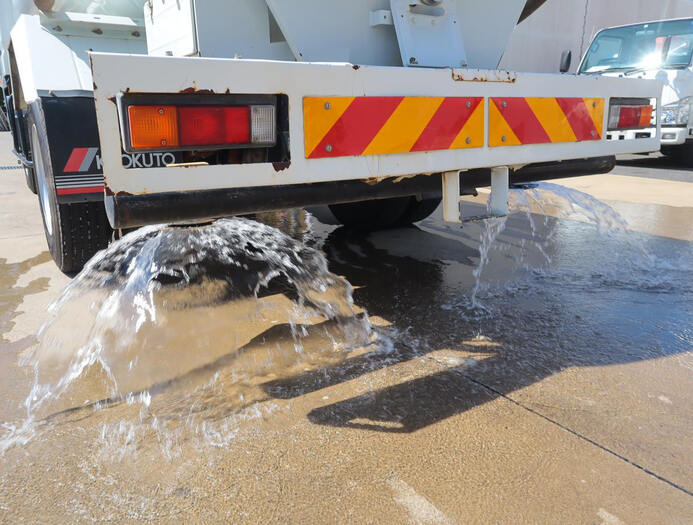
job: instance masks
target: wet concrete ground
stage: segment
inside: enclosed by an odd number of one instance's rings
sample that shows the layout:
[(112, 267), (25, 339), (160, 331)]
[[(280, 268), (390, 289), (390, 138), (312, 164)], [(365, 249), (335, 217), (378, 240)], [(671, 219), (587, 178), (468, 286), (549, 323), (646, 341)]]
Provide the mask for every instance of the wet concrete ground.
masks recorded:
[[(142, 425), (142, 407), (124, 402), (98, 411), (80, 410), (46, 419), (42, 433), (25, 445), (11, 447), (0, 460), (0, 522), (57, 522), (83, 521), (389, 523), (693, 523), (693, 172), (670, 165), (666, 159), (625, 160), (612, 174), (562, 181), (608, 202), (629, 221), (630, 232), (603, 235), (586, 222), (535, 215), (537, 247), (525, 215), (512, 216), (491, 249), (478, 297), (481, 308), (469, 304), (483, 227), (475, 223), (462, 229), (442, 223), (438, 214), (416, 227), (363, 236), (315, 223), (314, 242), (324, 250), (332, 270), (355, 285), (354, 301), (368, 312), (387, 344), (357, 350), (339, 365), (257, 380), (262, 395), (240, 410), (223, 395), (201, 394), (183, 384), (155, 396), (161, 430)], [(70, 280), (57, 271), (47, 255), (37, 200), (26, 188), (20, 170), (1, 170), (0, 179), (0, 422), (18, 422), (33, 375), (20, 361), (34, 343), (49, 304)], [(208, 426), (193, 439), (164, 426), (195, 406)], [(258, 325), (249, 346), (283, 345), (287, 334)], [(7, 134), (1, 134), (0, 166), (12, 165)], [(186, 347), (171, 342), (170, 360), (184, 360)], [(234, 373), (230, 364), (217, 370), (222, 378)], [(200, 312), (191, 311), (189, 325), (199, 324)], [(479, 212), (478, 202), (467, 202), (471, 216)]]

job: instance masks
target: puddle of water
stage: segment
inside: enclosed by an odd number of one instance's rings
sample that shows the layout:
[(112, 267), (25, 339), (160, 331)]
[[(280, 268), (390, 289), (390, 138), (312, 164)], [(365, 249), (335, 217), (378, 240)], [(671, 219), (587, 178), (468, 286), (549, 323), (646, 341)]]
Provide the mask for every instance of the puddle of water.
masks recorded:
[[(273, 409), (255, 405), (267, 395), (257, 386), (264, 381), (337, 362), (353, 349), (371, 343), (372, 333), (368, 316), (355, 312), (350, 283), (330, 272), (322, 254), (272, 227), (250, 220), (237, 218), (220, 220), (210, 225), (185, 228), (159, 226), (143, 228), (128, 235), (94, 257), (49, 309), (50, 318), (38, 333), (39, 344), (24, 363), (34, 368), (35, 383), (25, 402), (26, 420), (5, 424), (6, 434), (0, 442), (0, 450), (27, 443), (56, 421), (72, 417), (75, 411), (94, 411), (119, 405), (140, 407), (139, 419), (103, 426), (101, 439), (105, 443), (122, 443), (126, 449), (137, 436), (154, 433), (168, 454), (174, 441), (184, 440), (189, 433), (219, 445), (234, 434), (234, 421)], [(167, 402), (157, 405), (159, 392), (167, 392)]]
[[(29, 442), (57, 424), (95, 413), (111, 413), (101, 424), (99, 438), (104, 456), (120, 459), (144, 443), (157, 443), (169, 458), (192, 439), (204, 446), (225, 446), (237, 436), (241, 422), (276, 415), (290, 395), (279, 395), (266, 384), (322, 372), (343, 360), (353, 350), (371, 344), (369, 359), (359, 359), (358, 366), (375, 369), (394, 355), (393, 344), (425, 353), (428, 334), (372, 330), (368, 316), (356, 314), (350, 283), (330, 272), (322, 254), (310, 246), (318, 243), (307, 215), (293, 211), (261, 218), (289, 233), (246, 219), (220, 220), (211, 225), (187, 228), (151, 227), (136, 231), (96, 256), (50, 308), (50, 319), (40, 332), (40, 343), (27, 362), (35, 371), (35, 384), (25, 403), (26, 419), (6, 424), (0, 451)], [(491, 219), (482, 225), (478, 265), (473, 269), (473, 285), (458, 304), (441, 304), (441, 308), (475, 325), (481, 338), (508, 315), (498, 309), (513, 296), (534, 296), (555, 286), (576, 290), (650, 286), (654, 292), (672, 284), (672, 275), (691, 267), (673, 264), (669, 275), (664, 262), (652, 257), (644, 245), (627, 233), (627, 224), (612, 208), (585, 194), (553, 184), (542, 183), (510, 191), (510, 212), (526, 215), (530, 230), (526, 248), (536, 248), (545, 264), (538, 266), (522, 255), (515, 260), (533, 282), (505, 282), (500, 290), (484, 284), (485, 272), (508, 224), (508, 218)], [(576, 272), (570, 267), (585, 254), (572, 252), (571, 239), (592, 227), (600, 238), (626, 245), (626, 262), (613, 272), (597, 258)], [(375, 255), (363, 252), (361, 244), (346, 244), (364, 260), (364, 271), (371, 267)], [(358, 264), (349, 259), (348, 268), (355, 270)], [(549, 333), (555, 328), (548, 322), (543, 328)], [(624, 279), (623, 266), (633, 270)], [(389, 295), (380, 300), (398, 302)]]
[(12, 343), (5, 337), (12, 329), (14, 325), (14, 320), (19, 314), (18, 309), (26, 296), (43, 292), (48, 288), (48, 278), (42, 278), (34, 279), (25, 286), (17, 286), (20, 278), (36, 266), (47, 262), (51, 260), (49, 252), (45, 252), (24, 261), (15, 263), (9, 263), (4, 259), (0, 259), (0, 350), (10, 354), (28, 347), (35, 341), (30, 337)]

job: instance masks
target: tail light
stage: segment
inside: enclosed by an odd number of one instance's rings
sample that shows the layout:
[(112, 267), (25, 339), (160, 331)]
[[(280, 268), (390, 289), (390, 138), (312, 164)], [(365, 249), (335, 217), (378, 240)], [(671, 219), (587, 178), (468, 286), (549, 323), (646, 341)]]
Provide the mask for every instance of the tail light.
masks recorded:
[(609, 114), (608, 129), (612, 130), (648, 128), (652, 126), (653, 106), (649, 104), (645, 105), (611, 104)]
[(238, 147), (252, 147), (273, 146), (276, 141), (276, 126), (275, 107), (271, 105), (235, 105), (231, 106), (213, 105), (131, 105), (127, 107), (127, 117), (130, 148), (134, 151), (162, 151), (179, 149), (220, 149)]

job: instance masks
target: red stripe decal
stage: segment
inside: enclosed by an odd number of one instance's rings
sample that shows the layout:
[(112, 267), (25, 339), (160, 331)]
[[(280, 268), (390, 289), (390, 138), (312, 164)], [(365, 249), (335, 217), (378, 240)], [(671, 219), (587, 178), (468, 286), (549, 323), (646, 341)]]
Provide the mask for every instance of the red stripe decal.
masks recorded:
[(347, 109), (311, 154), (309, 158), (320, 158), (359, 155), (364, 151), (401, 102), (404, 97), (357, 97)]
[(57, 194), (60, 195), (87, 194), (85, 193), (100, 193), (104, 191), (104, 186), (100, 186), (96, 187), (89, 187), (73, 188), (69, 188), (57, 189)]
[(90, 148), (74, 148), (64, 168), (63, 172), (67, 173), (70, 172), (79, 172), (81, 165), (85, 158)]
[(551, 141), (548, 135), (525, 99), (520, 97), (513, 98), (494, 98), (493, 102), (522, 144), (530, 144), (549, 143)]
[(582, 98), (556, 98), (557, 102), (565, 114), (568, 121), (576, 136), (579, 141), (592, 140), (600, 140), (600, 131), (595, 128), (594, 122)]
[[(448, 149), (482, 100), (482, 97), (448, 97), (442, 103), (410, 151), (427, 151)], [(470, 108), (466, 106), (467, 102), (471, 103)]]

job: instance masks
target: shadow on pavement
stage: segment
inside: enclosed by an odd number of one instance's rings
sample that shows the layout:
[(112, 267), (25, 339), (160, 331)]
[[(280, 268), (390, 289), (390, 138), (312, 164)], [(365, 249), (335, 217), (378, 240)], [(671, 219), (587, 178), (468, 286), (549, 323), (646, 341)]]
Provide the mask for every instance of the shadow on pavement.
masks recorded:
[(632, 157), (617, 160), (617, 166), (634, 167), (655, 169), (662, 170), (676, 170), (692, 172), (693, 171), (693, 167), (687, 165), (683, 162), (673, 157), (665, 156), (657, 156), (643, 155), (645, 156)]
[[(489, 356), (473, 366), (462, 365), (314, 409), (309, 414), (310, 421), (325, 425), (367, 429), (386, 432), (413, 432), (496, 398), (531, 385), (568, 367), (603, 366), (651, 359), (689, 350), (691, 346), (674, 333), (677, 326), (689, 326), (693, 316), (683, 305), (693, 296), (692, 288), (643, 291), (626, 283), (612, 282), (606, 277), (590, 275), (587, 282), (539, 277), (539, 285), (516, 290), (508, 289), (489, 300), (490, 313), (478, 319), (449, 306), (451, 295), (443, 275), (451, 266), (470, 274), (477, 251), (463, 244), (452, 242), (456, 256), (450, 261), (450, 241), (412, 227), (394, 234), (406, 236), (409, 247), (416, 246), (412, 256), (395, 255), (381, 245), (388, 237), (353, 235), (342, 229), (334, 230), (323, 247), (333, 272), (344, 275), (355, 287), (354, 300), (370, 313), (392, 322), (395, 334), (415, 334), (395, 338), (395, 351), (385, 354), (373, 352), (350, 359), (333, 368), (319, 370), (264, 384), (265, 391), (275, 398), (292, 398), (353, 379), (367, 373), (441, 349), (470, 351), (462, 342), (482, 332), (496, 344), (483, 352)], [(583, 265), (587, 268), (600, 264), (590, 257), (593, 246), (586, 241)]]

